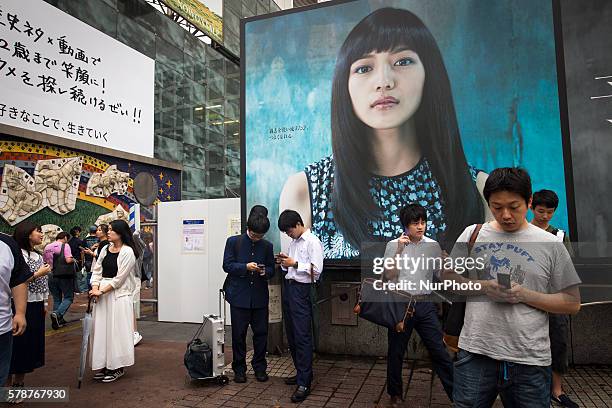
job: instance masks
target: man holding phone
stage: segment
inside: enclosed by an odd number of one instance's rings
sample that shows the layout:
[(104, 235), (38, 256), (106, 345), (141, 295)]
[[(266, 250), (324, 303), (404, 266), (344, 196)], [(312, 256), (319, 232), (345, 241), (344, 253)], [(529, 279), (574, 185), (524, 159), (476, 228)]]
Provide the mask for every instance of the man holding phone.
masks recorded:
[(275, 259), (286, 273), (283, 283), (283, 313), (288, 342), (297, 375), (286, 379), (285, 383), (289, 385), (298, 385), (290, 400), (295, 403), (304, 401), (310, 393), (311, 384), (313, 377), (312, 362), (313, 358), (312, 315), (312, 309), (311, 292), (312, 284), (318, 280), (323, 268), (323, 246), (320, 240), (305, 226), (299, 213), (292, 210), (285, 210), (279, 215), (278, 224), (279, 230), (286, 234), (292, 239), (287, 254), (280, 252)]
[(499, 168), (491, 172), (482, 191), (495, 220), (482, 225), (470, 251), (468, 243), (477, 226), (468, 226), (458, 239), (450, 256), (455, 261), (469, 256), (483, 260), (484, 267), (478, 270), (460, 274), (452, 270), (445, 271), (444, 278), (460, 283), (472, 283), (475, 290), (474, 296), (466, 305), (464, 322), (459, 339), (459, 349), (455, 364), (453, 398), (455, 407), (492, 406), (499, 393), (504, 406), (549, 407), (551, 400), (551, 354), (549, 336), (549, 313), (575, 314), (580, 308), (579, 279), (567, 250), (553, 235), (529, 223), (526, 218), (532, 195), (531, 180), (526, 170), (515, 168)]
[(234, 381), (238, 383), (246, 383), (246, 337), (249, 324), (253, 332), (254, 355), (251, 363), (254, 370), (257, 381), (264, 382), (268, 380), (266, 355), (268, 328), (268, 306), (269, 302), (268, 281), (274, 274), (274, 260), (273, 245), (263, 238), (271, 226), (266, 211), (262, 212), (262, 206), (255, 206), (257, 211), (251, 210), (247, 223), (247, 229), (246, 233), (236, 236), (229, 237), (226, 242), (223, 263), (223, 269), (227, 274), (224, 288), (226, 299), (230, 305), (232, 333), (232, 342)]

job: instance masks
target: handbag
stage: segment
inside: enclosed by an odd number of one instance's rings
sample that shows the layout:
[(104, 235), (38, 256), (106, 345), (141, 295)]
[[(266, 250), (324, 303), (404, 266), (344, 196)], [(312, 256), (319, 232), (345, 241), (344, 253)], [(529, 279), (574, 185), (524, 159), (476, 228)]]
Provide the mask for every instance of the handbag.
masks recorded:
[(205, 318), (203, 324), (198, 329), (191, 341), (187, 344), (187, 348), (184, 357), (184, 364), (191, 378), (198, 379), (208, 378), (213, 376), (212, 357), (212, 350), (208, 344), (199, 338), (208, 320)]
[(64, 249), (66, 244), (62, 244), (59, 254), (53, 254), (53, 277), (70, 277), (74, 278), (75, 272), (75, 268), (74, 263), (67, 263), (65, 258)]
[[(465, 298), (463, 301), (457, 301), (453, 302), (449, 309), (444, 325), (444, 329), (443, 340), (448, 349), (455, 353), (457, 353), (459, 349), (458, 344), (460, 335), (464, 321), (466, 306)], [(467, 249), (468, 247), (468, 256), (469, 256), (478, 236), (483, 224), (477, 224), (469, 239)]]
[(379, 290), (374, 288), (374, 283), (378, 280), (371, 278), (366, 278), (362, 282), (354, 312), (362, 318), (378, 325), (383, 326), (398, 332), (404, 332), (406, 328), (406, 322), (414, 316), (416, 300), (409, 293), (387, 290)]

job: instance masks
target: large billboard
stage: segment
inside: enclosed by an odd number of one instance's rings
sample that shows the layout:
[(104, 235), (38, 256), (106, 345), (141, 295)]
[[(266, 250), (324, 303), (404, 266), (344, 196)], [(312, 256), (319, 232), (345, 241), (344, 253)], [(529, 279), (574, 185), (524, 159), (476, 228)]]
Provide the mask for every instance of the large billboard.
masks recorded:
[(142, 54), (43, 1), (0, 0), (0, 123), (52, 135), (71, 140), (149, 157), (153, 157), (154, 141), (154, 60)]
[(327, 261), (358, 258), (361, 244), (368, 241), (387, 241), (402, 234), (398, 210), (407, 203), (419, 203), (427, 208), (429, 221), (427, 235), (442, 242), (452, 242), (467, 225), (483, 221), (489, 214), (481, 194), (488, 172), (498, 167), (523, 166), (531, 174), (534, 190), (545, 188), (556, 191), (561, 201), (552, 223), (567, 231), (568, 224), (552, 1), (523, 0), (465, 1), (439, 0), (365, 1), (357, 0), (250, 19), (243, 23), (242, 69), (243, 77), (243, 197), (245, 209), (259, 203), (268, 207), (273, 226), (267, 236), (277, 247), (284, 240), (275, 225), (279, 212), (287, 208), (297, 210), (313, 233), (322, 240)]

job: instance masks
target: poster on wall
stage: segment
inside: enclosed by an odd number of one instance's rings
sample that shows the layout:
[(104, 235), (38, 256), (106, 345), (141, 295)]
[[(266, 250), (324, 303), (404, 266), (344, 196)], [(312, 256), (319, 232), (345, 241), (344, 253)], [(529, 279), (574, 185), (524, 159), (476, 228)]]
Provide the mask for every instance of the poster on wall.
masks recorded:
[(223, 0), (161, 0), (167, 5), (176, 12), (200, 29), (208, 34), (218, 42), (223, 43), (223, 21), (222, 16), (223, 4)]
[(287, 238), (278, 232), (275, 220), (284, 208), (298, 211), (306, 224), (323, 242), (326, 261), (349, 260), (359, 257), (361, 245), (369, 241), (388, 241), (403, 233), (398, 211), (409, 202), (424, 205), (429, 216), (426, 234), (449, 248), (466, 226), (485, 220), (490, 215), (481, 191), (490, 171), (498, 167), (521, 166), (531, 173), (534, 191), (545, 188), (556, 191), (561, 201), (552, 223), (567, 231), (567, 212), (552, 2), (500, 0), (494, 2), (437, 0), (433, 1), (412, 0), (376, 1), (357, 0), (279, 15), (257, 17), (243, 21), (244, 40), (241, 59), (243, 95), (243, 197), (247, 208), (259, 203), (268, 207), (272, 224), (267, 238), (286, 249)]
[(231, 236), (240, 235), (241, 233), (241, 218), (238, 216), (230, 216), (232, 217), (228, 217), (228, 237)]
[(205, 220), (201, 219), (197, 220), (183, 220), (182, 239), (182, 252), (186, 254), (193, 253), (205, 253)]
[(149, 157), (153, 157), (154, 95), (154, 60), (140, 53), (41, 0), (22, 1), (16, 0), (0, 0), (0, 123), (16, 127), (49, 134), (71, 140)]

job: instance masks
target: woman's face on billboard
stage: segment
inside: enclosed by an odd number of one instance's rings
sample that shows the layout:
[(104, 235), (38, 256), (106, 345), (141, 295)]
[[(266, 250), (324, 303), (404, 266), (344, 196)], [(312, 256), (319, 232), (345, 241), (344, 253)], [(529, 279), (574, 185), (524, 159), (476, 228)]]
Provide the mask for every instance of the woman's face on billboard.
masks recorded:
[(424, 68), (418, 55), (411, 50), (402, 49), (386, 52), (370, 53), (357, 60), (351, 65), (348, 83), (348, 87), (354, 112), (358, 118), (368, 126), (374, 129), (391, 129), (400, 127), (414, 115), (420, 105), (425, 77)]

